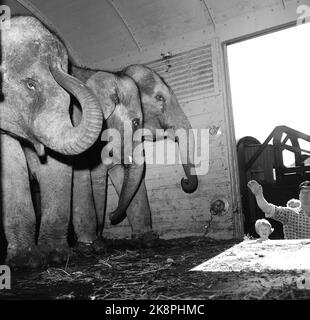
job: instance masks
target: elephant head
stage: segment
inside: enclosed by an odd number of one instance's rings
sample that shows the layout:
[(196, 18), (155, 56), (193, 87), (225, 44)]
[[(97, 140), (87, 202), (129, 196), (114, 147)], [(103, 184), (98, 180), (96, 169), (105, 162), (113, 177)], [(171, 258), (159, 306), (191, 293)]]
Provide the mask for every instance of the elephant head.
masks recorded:
[[(106, 110), (110, 110), (111, 115), (107, 119), (107, 127), (116, 129), (119, 135), (121, 144), (114, 146), (121, 149), (120, 152), (114, 153), (115, 149), (113, 151), (114, 160), (118, 163), (122, 163), (124, 167), (124, 180), (119, 198), (118, 208), (113, 212), (108, 215), (112, 225), (116, 225), (126, 218), (126, 211), (142, 180), (145, 166), (143, 153), (133, 156), (132, 151), (130, 154), (122, 152), (130, 145), (132, 145), (132, 150), (136, 150), (137, 146), (141, 146), (141, 141), (134, 141), (133, 136), (138, 129), (142, 129), (143, 121), (140, 98), (138, 89), (135, 83), (130, 77), (117, 75), (112, 73), (99, 71), (95, 73), (88, 79), (87, 84), (97, 96), (102, 106)], [(124, 124), (130, 127), (130, 134), (125, 133)], [(105, 131), (102, 137), (104, 140)], [(104, 152), (101, 157), (105, 157)]]
[[(11, 27), (2, 31), (2, 63), (1, 67), (4, 98), (0, 105), (0, 129), (32, 143), (39, 155), (44, 155), (44, 146), (66, 155), (78, 154), (89, 148), (97, 140), (102, 128), (102, 112), (98, 100), (88, 87), (77, 79), (67, 74), (68, 60), (67, 51), (59, 39), (45, 28), (38, 20), (32, 17), (16, 17), (11, 19)], [(83, 112), (82, 120), (79, 126), (73, 127), (70, 120), (69, 111), (70, 93), (75, 96), (81, 105)]]
[[(198, 181), (194, 166), (194, 160), (195, 142), (192, 130), (192, 128), (188, 119), (181, 108), (173, 91), (158, 74), (149, 68), (143, 65), (131, 65), (123, 70), (122, 72), (132, 78), (135, 82), (140, 90), (141, 100), (144, 118), (144, 127), (152, 132), (154, 137), (156, 129), (162, 129), (167, 130), (168, 137), (179, 143), (181, 159), (187, 179), (182, 178), (181, 185), (183, 190), (187, 193), (192, 193), (198, 188)], [(188, 144), (180, 143), (175, 137), (174, 132), (179, 129), (183, 129), (186, 131), (188, 138)]]

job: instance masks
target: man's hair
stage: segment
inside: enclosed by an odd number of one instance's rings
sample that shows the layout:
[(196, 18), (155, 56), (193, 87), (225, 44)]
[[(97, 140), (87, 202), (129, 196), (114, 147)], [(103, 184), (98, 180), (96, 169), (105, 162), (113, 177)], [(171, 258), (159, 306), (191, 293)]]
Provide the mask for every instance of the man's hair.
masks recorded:
[(255, 231), (258, 233), (260, 227), (264, 225), (269, 227), (270, 229), (270, 233), (272, 233), (274, 229), (272, 227), (269, 221), (265, 219), (258, 219), (255, 223)]
[(299, 192), (303, 187), (307, 187), (310, 188), (310, 181), (306, 180), (307, 181), (303, 181), (299, 186)]
[(301, 206), (301, 201), (298, 199), (293, 199), (295, 198), (291, 199), (287, 202), (286, 206), (292, 208), (297, 208)]

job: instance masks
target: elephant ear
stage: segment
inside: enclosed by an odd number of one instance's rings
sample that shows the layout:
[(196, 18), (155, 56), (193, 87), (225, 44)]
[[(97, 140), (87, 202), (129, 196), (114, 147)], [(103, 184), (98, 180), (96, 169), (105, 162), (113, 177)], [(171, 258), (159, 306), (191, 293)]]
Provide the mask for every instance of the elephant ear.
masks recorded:
[(116, 84), (116, 78), (114, 74), (105, 72), (97, 72), (89, 78), (86, 84), (95, 94), (99, 100), (101, 105), (102, 111), (104, 115), (105, 120), (107, 120), (115, 110), (117, 97)]

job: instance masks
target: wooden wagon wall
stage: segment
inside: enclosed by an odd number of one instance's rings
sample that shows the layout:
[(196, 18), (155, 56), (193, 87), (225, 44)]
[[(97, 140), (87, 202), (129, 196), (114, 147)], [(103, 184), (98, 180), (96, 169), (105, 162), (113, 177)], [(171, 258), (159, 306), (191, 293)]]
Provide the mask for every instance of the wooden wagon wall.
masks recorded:
[[(310, 1), (277, 1), (251, 6), (251, 1), (245, 1), (243, 7), (229, 14), (229, 19), (225, 21), (225, 14), (217, 17), (213, 26), (160, 43), (151, 45), (137, 55), (137, 53), (122, 55), (96, 63), (94, 67), (103, 67), (108, 66), (116, 69), (132, 63), (148, 63), (159, 58), (161, 53), (166, 53), (170, 51), (175, 55), (211, 44), (215, 54), (213, 65), (217, 74), (217, 81), (218, 89), (216, 93), (180, 104), (188, 116), (194, 128), (205, 128), (220, 127), (220, 134), (210, 137), (209, 154), (210, 158), (208, 174), (199, 177), (199, 188), (194, 194), (184, 194), (180, 187), (180, 180), (183, 175), (182, 166), (148, 165), (146, 180), (153, 220), (153, 228), (164, 238), (177, 237), (191, 235), (204, 234), (206, 226), (210, 220), (210, 205), (212, 200), (223, 197), (228, 201), (229, 207), (226, 213), (214, 217), (207, 235), (214, 238), (225, 239), (243, 237), (243, 215), (241, 211), (236, 149), (230, 93), (227, 61), (225, 44), (241, 39), (296, 24), (297, 17), (296, 8), (302, 4), (310, 5)], [(127, 221), (116, 227), (110, 227), (106, 219), (105, 236), (112, 237), (130, 236), (130, 229)], [(109, 190), (107, 210), (112, 210), (116, 205), (117, 197), (111, 185)]]

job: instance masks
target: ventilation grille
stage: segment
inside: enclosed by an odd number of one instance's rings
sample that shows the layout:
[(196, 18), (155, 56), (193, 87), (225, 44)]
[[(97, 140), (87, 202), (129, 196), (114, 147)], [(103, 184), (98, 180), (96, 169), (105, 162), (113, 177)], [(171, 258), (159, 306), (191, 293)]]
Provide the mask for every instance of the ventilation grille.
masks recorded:
[[(151, 62), (146, 64), (164, 78), (176, 95), (180, 103), (183, 103), (200, 99), (207, 96), (218, 94), (218, 85), (216, 65), (215, 61), (216, 61), (212, 44), (211, 44), (185, 52), (175, 55), (167, 61), (163, 61), (162, 59)], [(168, 68), (168, 64), (172, 66)]]

